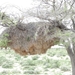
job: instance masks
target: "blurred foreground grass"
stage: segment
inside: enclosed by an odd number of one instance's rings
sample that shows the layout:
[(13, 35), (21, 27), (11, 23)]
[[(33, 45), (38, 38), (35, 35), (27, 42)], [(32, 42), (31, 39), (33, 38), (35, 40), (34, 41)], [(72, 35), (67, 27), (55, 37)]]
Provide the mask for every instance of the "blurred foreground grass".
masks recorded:
[(68, 56), (66, 51), (65, 48), (51, 48), (53, 49), (49, 49), (46, 53), (47, 54), (35, 55), (25, 56), (21, 56), (13, 51), (14, 50), (0, 50), (0, 75), (71, 75), (71, 65), (70, 61), (69, 56)]

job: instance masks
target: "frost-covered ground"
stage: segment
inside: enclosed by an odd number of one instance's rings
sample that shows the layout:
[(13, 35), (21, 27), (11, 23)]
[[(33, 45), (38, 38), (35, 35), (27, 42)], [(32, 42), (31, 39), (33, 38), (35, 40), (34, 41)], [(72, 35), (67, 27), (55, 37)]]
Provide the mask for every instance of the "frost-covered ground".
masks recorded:
[(8, 50), (10, 49), (6, 50), (0, 50), (0, 75), (71, 75), (71, 66), (69, 56), (67, 54), (66, 50), (63, 48), (56, 48), (58, 49), (53, 48), (51, 49), (49, 49), (46, 54), (38, 55), (24, 56), (20, 56), (20, 55), (15, 53), (13, 50)]

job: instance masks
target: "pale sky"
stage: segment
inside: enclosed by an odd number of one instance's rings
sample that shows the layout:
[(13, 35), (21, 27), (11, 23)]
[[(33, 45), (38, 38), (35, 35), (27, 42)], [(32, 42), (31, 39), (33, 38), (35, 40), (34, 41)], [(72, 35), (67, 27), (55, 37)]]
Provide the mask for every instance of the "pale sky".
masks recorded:
[[(31, 8), (37, 5), (38, 4), (38, 0), (37, 2), (34, 1), (33, 3), (33, 0), (0, 0), (0, 7), (4, 7), (7, 9), (3, 10), (9, 14), (15, 14), (16, 13), (16, 16), (18, 12), (16, 8), (15, 10), (13, 7), (14, 6), (18, 7), (19, 8), (24, 11), (26, 11), (26, 10)], [(0, 26), (0, 35), (2, 32), (5, 28)], [(16, 12), (14, 11), (16, 10)], [(7, 6), (8, 7), (6, 7), (6, 6)], [(12, 9), (11, 7), (12, 6)]]
[[(32, 4), (33, 0), (0, 0), (0, 5), (1, 7), (9, 5), (9, 8), (11, 6), (15, 6), (21, 9), (28, 9), (32, 7), (33, 5)], [(1, 35), (2, 31), (6, 29), (7, 28), (5, 28), (1, 26), (0, 27), (0, 33)], [(12, 12), (13, 8), (8, 9), (10, 10), (10, 14)], [(7, 11), (7, 10), (6, 9), (6, 11)]]
[(26, 8), (27, 9), (31, 7), (32, 6), (32, 2), (34, 1), (31, 0), (0, 0), (0, 6), (3, 6), (8, 4), (9, 5), (13, 5), (17, 6), (21, 8)]
[[(9, 14), (16, 14), (20, 12), (18, 9), (17, 9), (18, 7), (21, 11), (26, 12), (28, 8), (29, 10), (34, 7), (38, 6), (39, 2), (35, 0), (0, 0), (0, 9), (2, 6), (2, 11), (5, 12)], [(16, 6), (17, 8), (15, 8)]]

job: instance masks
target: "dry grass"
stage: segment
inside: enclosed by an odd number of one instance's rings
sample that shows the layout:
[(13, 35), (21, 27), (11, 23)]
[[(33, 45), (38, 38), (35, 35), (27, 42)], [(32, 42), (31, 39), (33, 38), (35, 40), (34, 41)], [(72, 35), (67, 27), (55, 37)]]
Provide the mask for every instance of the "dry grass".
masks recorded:
[(39, 55), (25, 56), (21, 56), (17, 54), (12, 50), (0, 50), (0, 75), (32, 75), (30, 74), (35, 75), (71, 75), (71, 67), (70, 60), (65, 49), (63, 48), (59, 49), (54, 49), (48, 50), (46, 54)]

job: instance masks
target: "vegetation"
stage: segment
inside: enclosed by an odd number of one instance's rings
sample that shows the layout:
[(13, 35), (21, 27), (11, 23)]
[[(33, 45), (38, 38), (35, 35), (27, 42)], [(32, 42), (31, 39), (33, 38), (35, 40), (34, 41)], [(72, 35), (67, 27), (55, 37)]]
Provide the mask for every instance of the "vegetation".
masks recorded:
[[(60, 28), (63, 33), (65, 32), (61, 29), (63, 28), (66, 32), (66, 30), (63, 26), (62, 24), (64, 24), (66, 28), (66, 24), (68, 26), (70, 26), (70, 32), (75, 32), (75, 4), (75, 0), (59, 0), (61, 1), (57, 0), (35, 0), (35, 2), (36, 4), (36, 1), (40, 1), (38, 6), (29, 10), (25, 13), (26, 12), (20, 12), (22, 13), (21, 18), (19, 14), (19, 17), (14, 16), (10, 16), (14, 14), (8, 15), (7, 16), (6, 12), (2, 12), (2, 9), (0, 12), (0, 25), (2, 25), (2, 26), (11, 28), (10, 31), (8, 32), (10, 32), (12, 28), (12, 30), (15, 35), (15, 33), (17, 34), (16, 39), (18, 39), (17, 37), (19, 36), (21, 38), (19, 38), (19, 42), (15, 41), (13, 41), (14, 44), (15, 42), (14, 48), (13, 48), (16, 52), (20, 52), (20, 54), (23, 55), (27, 54), (27, 52), (25, 51), (20, 50), (22, 49), (25, 50), (25, 49), (21, 47), (23, 47), (27, 48), (25, 46), (26, 41), (24, 44), (25, 38), (22, 42), (22, 38), (23, 39), (25, 35), (23, 36), (22, 33), (25, 33), (24, 32), (25, 28), (22, 26), (20, 26), (24, 20), (25, 18), (29, 20), (30, 21), (29, 17), (30, 18), (31, 17), (35, 18), (35, 17), (44, 23), (46, 21), (48, 21), (50, 23), (51, 20), (51, 23), (54, 23), (54, 27), (52, 24), (53, 27), (50, 30), (54, 28), (55, 26)], [(47, 55), (43, 56), (41, 55), (42, 58), (39, 58), (39, 56), (33, 57), (33, 59), (26, 56), (25, 59), (21, 59), (21, 57), (15, 54), (16, 57), (15, 57), (14, 61), (16, 61), (20, 63), (21, 64), (18, 64), (22, 70), (25, 69), (28, 69), (24, 71), (26, 72), (24, 72), (22, 71), (22, 74), (35, 74), (33, 73), (39, 74), (44, 73), (45, 75), (44, 71), (48, 71), (50, 69), (42, 69), (45, 68), (50, 68), (55, 69), (53, 68), (57, 69), (59, 68), (61, 72), (60, 71), (59, 74), (54, 70), (52, 70), (54, 75), (61, 75), (61, 73), (64, 75), (63, 73), (64, 71), (68, 71), (70, 70), (69, 63), (65, 63), (70, 61), (68, 61), (68, 58), (65, 59), (67, 60), (61, 60), (64, 59), (63, 56), (65, 57), (66, 55), (64, 51), (64, 54), (62, 50), (62, 53), (60, 50), (56, 52), (56, 51), (53, 50), (51, 54), (51, 58), (49, 58), (50, 53), (48, 52), (47, 51)], [(62, 40), (61, 40), (66, 47), (66, 49), (70, 58), (72, 66), (72, 75), (75, 75), (75, 63), (74, 65), (75, 61), (75, 41), (73, 41), (75, 37), (74, 35), (70, 36), (68, 35), (70, 34), (69, 31), (67, 35), (66, 33), (66, 37), (62, 36), (60, 35), (62, 38)], [(10, 61), (10, 62), (3, 63), (2, 63), (5, 59), (7, 61), (7, 59), (5, 58), (3, 58), (0, 63), (1, 63), (2, 67), (3, 68), (8, 68), (6, 67), (13, 68), (14, 64), (13, 66), (10, 65), (13, 64), (11, 61), (12, 59)], [(0, 46), (3, 47), (7, 46), (7, 43), (13, 43), (9, 41), (11, 41), (12, 40), (8, 40), (4, 37), (1, 41), (0, 39)], [(14, 73), (21, 73), (21, 71), (17, 71), (15, 72), (16, 71), (10, 72), (4, 71), (1, 73), (6, 74), (10, 74), (14, 72)], [(15, 29), (13, 30), (12, 26), (15, 26), (16, 24), (16, 28), (17, 28), (22, 31), (23, 31), (20, 36), (20, 34), (18, 34), (18, 33), (20, 32), (14, 30), (17, 30)], [(26, 34), (26, 39), (28, 43), (31, 39), (30, 37), (29, 37), (31, 33), (28, 32), (28, 29), (27, 31), (28, 37)], [(58, 20), (59, 24), (60, 22), (61, 24), (60, 23), (58, 27), (58, 23), (52, 22), (51, 18), (55, 18), (53, 19)], [(44, 31), (46, 31), (48, 31), (43, 29), (46, 27), (42, 28), (38, 28), (40, 29), (39, 32), (40, 33), (41, 33), (40, 30), (44, 30), (42, 33), (41, 36), (43, 33), (43, 32), (47, 33), (47, 32)], [(33, 50), (34, 55), (36, 50), (37, 49), (33, 49), (37, 47), (35, 47), (30, 51), (28, 52), (32, 53), (31, 51)], [(57, 42), (59, 41), (55, 41), (55, 39), (53, 39), (55, 44), (59, 43)], [(39, 67), (35, 68), (35, 66), (39, 66), (37, 65), (42, 66), (41, 69)], [(49, 36), (52, 37), (50, 35), (53, 35), (53, 33), (54, 32), (48, 32), (49, 33), (51, 33)], [(35, 32), (33, 33), (37, 32), (33, 30), (35, 29), (36, 30), (33, 26), (34, 29), (31, 29)], [(69, 42), (67, 42), (68, 44), (65, 43), (65, 41), (66, 40)], [(8, 50), (7, 51), (8, 53), (5, 54), (7, 55), (9, 53)], [(3, 56), (5, 52), (4, 52), (2, 56), (2, 57), (1, 58), (5, 56)], [(12, 38), (16, 36), (11, 36), (10, 36)], [(63, 37), (64, 37), (65, 40), (64, 41), (63, 41)], [(53, 57), (58, 57), (54, 59), (53, 58)], [(59, 38), (61, 37), (57, 36), (55, 36)], [(26, 65), (26, 67), (24, 67), (22, 66)], [(56, 34), (56, 30), (54, 33), (55, 34)], [(14, 34), (11, 34), (12, 32), (9, 34), (12, 35)], [(12, 18), (10, 17), (14, 17), (14, 19)], [(30, 32), (30, 28), (28, 28)], [(46, 45), (43, 47), (46, 47), (47, 43)], [(46, 50), (49, 48), (50, 48), (49, 46)], [(19, 61), (19, 59), (21, 60), (23, 61)], [(51, 46), (54, 45), (53, 43)], [(59, 58), (60, 60), (60, 61), (58, 60)], [(7, 63), (8, 63), (10, 64), (8, 65)], [(29, 67), (30, 65), (31, 67), (31, 68)], [(34, 67), (34, 68), (32, 67), (33, 65)], [(39, 70), (39, 71), (37, 70), (38, 68)], [(18, 46), (16, 45), (19, 44)], [(23, 51), (22, 52), (21, 52), (19, 51)], [(62, 64), (63, 66), (60, 65)], [(31, 25), (33, 25), (32, 23)], [(15, 32), (19, 32), (17, 33)], [(33, 36), (32, 34), (31, 36)], [(43, 40), (45, 40), (44, 38)], [(72, 44), (72, 48), (71, 46)], [(13, 52), (12, 54), (14, 54)], [(47, 38), (48, 40), (48, 37)], [(21, 46), (20, 45), (21, 43)], [(11, 53), (11, 50), (10, 52)]]
[(19, 56), (21, 55), (15, 53), (13, 50), (9, 50), (9, 48), (6, 52), (6, 50), (0, 50), (0, 66), (1, 70), (0, 71), (0, 75), (32, 75), (30, 74), (35, 75), (51, 75), (49, 74), (54, 75), (71, 75), (71, 65), (70, 60), (65, 49), (66, 48), (51, 48), (53, 49), (49, 49), (46, 53), (47, 54), (42, 54), (41, 56), (39, 55), (23, 56)]
[(0, 43), (0, 47), (7, 47), (8, 43), (9, 42), (11, 41), (6, 38), (10, 35), (6, 34), (1, 34), (4, 36), (1, 36)]

